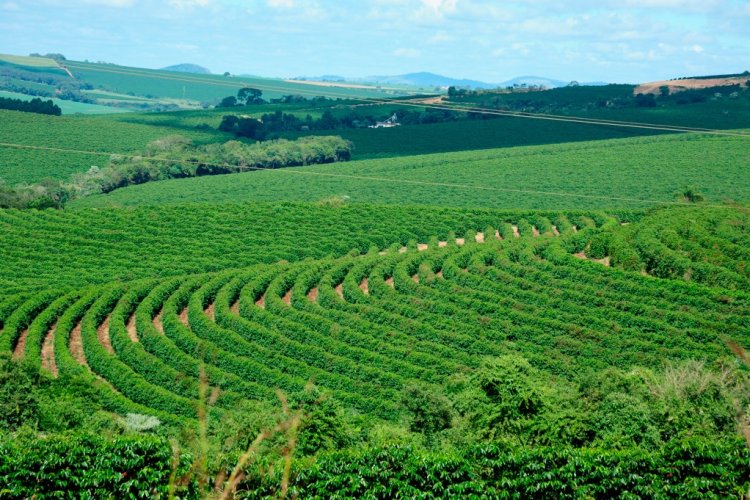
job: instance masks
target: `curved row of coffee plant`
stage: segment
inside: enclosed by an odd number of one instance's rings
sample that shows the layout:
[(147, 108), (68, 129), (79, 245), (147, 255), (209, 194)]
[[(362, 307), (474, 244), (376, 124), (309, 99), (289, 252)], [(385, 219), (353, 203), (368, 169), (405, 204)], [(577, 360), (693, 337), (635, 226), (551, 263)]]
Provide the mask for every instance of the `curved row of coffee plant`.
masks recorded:
[[(610, 367), (653, 366), (671, 359), (713, 360), (727, 354), (726, 339), (750, 346), (750, 294), (743, 284), (748, 272), (742, 244), (748, 240), (748, 215), (740, 209), (670, 211), (670, 218), (645, 217), (641, 222), (623, 226), (613, 217), (598, 222), (587, 216), (532, 216), (441, 240), (437, 237), (338, 257), (274, 263), (210, 273), (122, 282), (4, 297), (0, 303), (0, 347), (58, 376), (86, 376), (99, 391), (102, 406), (114, 412), (150, 414), (175, 427), (196, 416), (202, 365), (213, 393), (211, 410), (216, 417), (242, 400), (272, 400), (276, 388), (289, 392), (301, 391), (310, 379), (349, 408), (390, 421), (402, 417), (398, 393), (410, 381), (441, 387), (452, 374), (471, 371), (486, 357), (520, 352), (535, 365), (561, 377), (574, 378), (577, 373)], [(579, 258), (602, 251), (619, 252), (629, 237), (629, 251), (645, 264), (638, 273)], [(695, 269), (690, 281), (657, 279), (644, 274), (660, 269), (658, 258), (677, 260), (678, 256)], [(673, 232), (660, 228), (661, 220), (685, 228), (675, 249)], [(721, 254), (710, 262), (703, 258), (715, 250)]]
[[(99, 209), (55, 211), (17, 210), (0, 210), (0, 255), (0, 285), (3, 297), (53, 287), (80, 287), (90, 284), (162, 276), (173, 276), (246, 267), (256, 264), (344, 255), (353, 249), (365, 251), (374, 246), (382, 249), (394, 243), (406, 245), (411, 241), (428, 241), (433, 235), (445, 240), (453, 233), (462, 235), (469, 229), (481, 231), (489, 225), (515, 224), (538, 217), (554, 220), (558, 213), (477, 209), (469, 210), (428, 207), (377, 206), (345, 203), (341, 200), (333, 199), (318, 203), (261, 203), (214, 206), (190, 205), (167, 207), (143, 207), (131, 210)], [(599, 212), (568, 211), (565, 216), (576, 222), (579, 218), (602, 225), (607, 217)], [(627, 221), (639, 215), (632, 212), (624, 212), (617, 216)]]

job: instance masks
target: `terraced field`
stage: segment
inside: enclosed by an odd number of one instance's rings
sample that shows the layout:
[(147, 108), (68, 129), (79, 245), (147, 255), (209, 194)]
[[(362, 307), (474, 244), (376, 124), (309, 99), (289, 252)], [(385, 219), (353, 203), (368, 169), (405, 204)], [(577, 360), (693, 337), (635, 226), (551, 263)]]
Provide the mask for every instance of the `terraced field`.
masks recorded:
[[(341, 256), (227, 269), (214, 273), (181, 275), (4, 296), (0, 303), (1, 347), (57, 376), (86, 376), (97, 389), (102, 405), (113, 412), (154, 414), (165, 423), (180, 426), (195, 416), (199, 366), (203, 365), (215, 396), (214, 417), (243, 400), (273, 400), (275, 388), (299, 392), (311, 378), (351, 409), (377, 419), (396, 421), (404, 414), (396, 394), (414, 379), (430, 386), (443, 386), (452, 375), (473, 371), (484, 357), (521, 352), (535, 366), (561, 379), (577, 379), (584, 373), (615, 367), (656, 366), (668, 360), (691, 359), (710, 362), (727, 355), (726, 338), (750, 345), (750, 305), (747, 245), (750, 240), (750, 217), (744, 208), (662, 210), (629, 225), (614, 217), (569, 213), (497, 217), (481, 231), (470, 229), (460, 236), (436, 232), (431, 239), (412, 239)], [(625, 254), (636, 272), (614, 269)], [(633, 242), (624, 249), (613, 241)]]

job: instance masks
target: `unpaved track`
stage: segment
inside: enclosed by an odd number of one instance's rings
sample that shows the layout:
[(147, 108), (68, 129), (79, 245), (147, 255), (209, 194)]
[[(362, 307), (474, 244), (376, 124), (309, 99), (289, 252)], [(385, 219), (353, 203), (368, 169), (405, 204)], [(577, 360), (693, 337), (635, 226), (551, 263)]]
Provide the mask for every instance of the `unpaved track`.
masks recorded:
[(109, 328), (110, 316), (108, 315), (97, 329), (97, 336), (99, 341), (102, 345), (110, 354), (114, 354), (114, 350), (111, 344), (111, 341), (109, 333)]
[(20, 335), (14, 350), (13, 355), (13, 359), (16, 360), (23, 358), (25, 352), (28, 333), (28, 328), (22, 331)]
[(155, 317), (153, 318), (152, 322), (154, 326), (159, 333), (164, 334), (163, 322), (162, 321), (163, 310), (159, 310), (159, 311)]
[(239, 315), (239, 298), (237, 298), (237, 300), (231, 305), (230, 310), (233, 314), (238, 315)]
[(359, 286), (359, 287), (363, 292), (365, 295), (369, 295), (369, 284), (368, 277), (364, 277)]
[(389, 276), (385, 281), (386, 284), (392, 288), (395, 288), (394, 280), (393, 276)]
[(257, 306), (264, 309), (265, 307), (265, 294), (263, 294), (256, 300), (255, 305)]
[(285, 304), (289, 306), (291, 306), (291, 303), (292, 289), (289, 289), (285, 294), (282, 299)]
[(50, 328), (44, 338), (41, 351), (42, 359), (42, 367), (53, 374), (54, 379), (58, 377), (58, 371), (54, 354), (54, 342), (57, 325), (55, 322)]
[(342, 300), (344, 300), (343, 289), (343, 282), (339, 284), (335, 287), (336, 294), (337, 293)]
[[(136, 318), (135, 311), (130, 317), (127, 324), (126, 328), (128, 336), (132, 342), (136, 343), (139, 342), (138, 335), (137, 336)], [(156, 318), (153, 319), (156, 321)]]
[(309, 291), (307, 295), (307, 299), (312, 302), (317, 302), (318, 294), (318, 287), (314, 287)]
[(82, 341), (81, 329), (82, 329), (81, 321), (79, 321), (75, 328), (71, 331), (69, 347), (71, 353), (75, 360), (80, 364), (88, 368), (88, 366), (83, 348)]
[(215, 321), (215, 310), (214, 303), (212, 302), (205, 308), (204, 313), (213, 321)]
[(178, 316), (180, 321), (185, 327), (189, 328), (188, 308), (186, 305), (181, 311)]
[(581, 251), (572, 255), (575, 257), (584, 260), (589, 260), (589, 261), (598, 263), (607, 267), (611, 267), (611, 260), (609, 256), (607, 256), (601, 259), (596, 259), (590, 258), (586, 256), (585, 252)]

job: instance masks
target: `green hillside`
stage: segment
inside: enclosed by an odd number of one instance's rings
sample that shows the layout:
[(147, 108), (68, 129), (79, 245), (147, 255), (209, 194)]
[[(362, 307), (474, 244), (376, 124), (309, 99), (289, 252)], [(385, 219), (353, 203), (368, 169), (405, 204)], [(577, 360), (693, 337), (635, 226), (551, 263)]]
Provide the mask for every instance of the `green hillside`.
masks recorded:
[(745, 177), (744, 167), (750, 159), (748, 138), (693, 135), (670, 136), (489, 150), (372, 160), (232, 175), (175, 180), (129, 187), (109, 194), (80, 199), (72, 206), (121, 206), (183, 203), (187, 201), (212, 203), (283, 200), (309, 201), (338, 196), (360, 203), (420, 204), (465, 207), (517, 208), (522, 209), (611, 208), (615, 207), (634, 208), (653, 206), (653, 202), (674, 203), (676, 192), (686, 186), (695, 186), (712, 202), (721, 202), (725, 199), (745, 201), (750, 199), (750, 184), (739, 181)]
[(66, 61), (66, 65), (76, 77), (98, 88), (102, 87), (110, 91), (125, 93), (129, 92), (140, 96), (177, 98), (203, 102), (218, 102), (224, 97), (236, 94), (238, 89), (248, 86), (262, 90), (265, 98), (276, 98), (290, 94), (309, 96), (323, 96), (337, 98), (357, 97), (382, 98), (390, 95), (376, 89), (329, 87), (287, 82), (279, 79), (272, 79), (213, 75), (181, 74), (168, 71), (134, 68), (109, 64), (97, 64), (72, 61)]

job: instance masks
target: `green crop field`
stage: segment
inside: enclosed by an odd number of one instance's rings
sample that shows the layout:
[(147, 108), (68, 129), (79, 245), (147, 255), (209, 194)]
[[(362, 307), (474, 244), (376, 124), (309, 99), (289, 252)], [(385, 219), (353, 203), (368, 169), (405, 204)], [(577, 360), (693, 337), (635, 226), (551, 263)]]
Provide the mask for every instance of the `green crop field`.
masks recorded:
[[(398, 95), (375, 89), (324, 87), (270, 79), (191, 74), (66, 61), (75, 82), (52, 60), (0, 56), (7, 87), (47, 90), (140, 108), (141, 112), (77, 115), (115, 109), (62, 101), (67, 117), (0, 110), (0, 208), (0, 221), (0, 497), (220, 498), (214, 489), (238, 479), (237, 498), (744, 498), (750, 490), (750, 150), (750, 99), (745, 91), (682, 103), (666, 95), (636, 102), (632, 86), (572, 87), (542, 92), (456, 94), (437, 107), (485, 105), (494, 109), (570, 115), (562, 120), (443, 112), (424, 102), (364, 102)], [(264, 99), (293, 94), (339, 98), (221, 108), (209, 106), (247, 86), (262, 89)], [(253, 145), (217, 128), (228, 113), (239, 118), (232, 130), (250, 137), (337, 135), (354, 142), (314, 138), (298, 143), (266, 141)], [(356, 128), (408, 109), (400, 127)], [(643, 128), (582, 122), (585, 118), (646, 123)], [(685, 132), (658, 126), (713, 128)], [(277, 116), (260, 125), (253, 119), (273, 113)]]
[[(0, 110), (2, 120), (12, 126), (0, 128), (0, 142), (25, 144), (72, 149), (82, 149), (127, 154), (142, 150), (148, 142), (172, 134), (183, 135), (199, 143), (230, 140), (233, 136), (216, 130), (224, 114), (251, 114), (255, 116), (274, 112), (279, 106), (265, 105), (223, 110), (180, 111), (165, 113), (119, 113), (90, 120), (79, 117), (55, 119), (40, 115), (22, 115)], [(628, 137), (644, 133), (628, 129), (506, 118), (486, 121), (467, 121), (422, 125), (405, 126), (389, 129), (339, 129), (328, 131), (313, 131), (317, 135), (339, 135), (355, 143), (354, 158), (363, 159), (514, 146)], [(97, 158), (97, 163), (73, 153), (67, 154), (4, 149), (0, 150), (0, 177), (12, 184), (19, 182), (33, 182), (47, 176), (65, 180), (71, 172), (86, 171), (91, 164), (106, 163), (107, 157)], [(322, 111), (303, 105), (283, 105), (284, 112), (317, 118)], [(286, 133), (285, 137), (294, 138), (305, 135), (301, 133)], [(75, 127), (69, 127), (70, 119), (78, 120)], [(86, 106), (71, 102), (65, 104), (73, 107)], [(118, 111), (123, 108), (104, 108)]]
[[(488, 120), (465, 121), (403, 126), (391, 128), (371, 129), (338, 129), (326, 133), (342, 136), (355, 144), (355, 158), (363, 159), (443, 152), (461, 151), (530, 145), (547, 144), (631, 137), (654, 134), (659, 132), (606, 126), (556, 122), (519, 118), (505, 117)], [(299, 133), (290, 133), (284, 135), (293, 138), (302, 135)]]
[(103, 87), (110, 91), (124, 93), (131, 92), (139, 96), (176, 98), (204, 102), (217, 102), (226, 96), (235, 95), (241, 87), (254, 87), (263, 91), (264, 98), (275, 98), (291, 94), (310, 96), (321, 96), (346, 98), (353, 97), (382, 98), (390, 95), (376, 89), (329, 87), (287, 82), (282, 80), (244, 77), (226, 77), (219, 75), (209, 75), (189, 74), (165, 71), (133, 68), (108, 64), (96, 64), (73, 61), (66, 61), (66, 65), (75, 76), (96, 87)]
[[(149, 142), (171, 134), (180, 134), (200, 143), (228, 140), (228, 135), (215, 130), (199, 130), (195, 128), (172, 128), (162, 125), (157, 126), (140, 123), (129, 123), (116, 120), (109, 116), (51, 116), (0, 110), (0, 142), (6, 143), (97, 152), (132, 153), (141, 151)], [(86, 172), (92, 165), (105, 166), (110, 155), (95, 155), (2, 147), (0, 151), (0, 178), (11, 185), (23, 182), (35, 182), (46, 177), (66, 180), (73, 172)]]
[[(574, 466), (578, 488), (611, 496), (623, 487), (618, 473), (601, 477), (601, 461), (640, 471), (629, 486), (652, 494), (685, 492), (684, 476), (703, 485), (691, 487), (731, 496), (746, 487), (750, 454), (736, 438), (733, 420), (714, 420), (729, 394), (732, 377), (742, 377), (730, 363), (726, 337), (746, 346), (750, 341), (750, 271), (747, 267), (750, 220), (746, 208), (679, 207), (642, 213), (465, 211), (402, 207), (271, 204), (51, 212), (3, 211), (3, 273), (9, 280), (0, 305), (1, 349), (55, 379), (90, 386), (88, 401), (113, 413), (150, 415), (170, 429), (193, 426), (201, 383), (209, 383), (213, 394), (207, 417), (216, 430), (233, 425), (235, 407), (256, 408), (275, 400), (274, 387), (293, 395), (303, 393), (310, 379), (361, 426), (359, 433), (392, 428), (410, 416), (402, 391), (438, 391), (453, 394), (465, 433), (485, 425), (475, 405), (517, 405), (524, 416), (495, 421), (494, 433), (526, 436), (527, 444), (472, 447), (461, 453), (426, 454), (418, 466), (408, 461), (387, 467), (405, 468), (400, 480), (419, 485), (420, 470), (463, 467), (463, 474), (437, 475), (434, 484), (449, 491), (515, 492), (522, 497), (538, 491), (541, 478), (545, 494), (562, 495)], [(350, 484), (335, 471), (354, 466), (353, 474), (367, 474), (369, 460), (395, 460), (399, 447), (321, 454), (317, 468), (298, 462), (292, 480), (296, 492), (336, 494), (343, 487), (363, 495), (391, 483), (386, 473), (370, 484)], [(329, 407), (329, 439), (350, 439), (343, 415)], [(679, 452), (701, 459), (704, 469), (685, 464), (679, 479), (666, 476)], [(9, 471), (4, 478), (16, 492), (36, 491), (34, 483)], [(614, 410), (640, 416), (636, 428), (611, 422)], [(703, 384), (681, 387), (684, 369), (703, 377)], [(725, 382), (709, 377), (706, 366), (724, 366)], [(63, 458), (50, 473), (68, 485)], [(259, 491), (272, 488), (274, 473), (259, 476)], [(666, 388), (670, 384), (693, 395), (681, 400)], [(628, 439), (639, 439), (640, 446), (614, 451)], [(312, 449), (319, 445), (305, 442), (310, 428), (302, 428), (298, 438)], [(8, 457), (24, 456), (20, 450), (10, 447)], [(34, 283), (58, 286), (34, 291)], [(74, 254), (78, 269), (66, 268)], [(168, 452), (151, 469), (163, 467)], [(33, 263), (25, 270), (13, 261)]]
[(685, 186), (696, 185), (712, 203), (728, 199), (742, 201), (750, 199), (750, 187), (744, 167), (750, 162), (750, 143), (747, 137), (715, 137), (691, 134), (555, 145), (500, 149), (362, 161), (221, 176), (176, 180), (129, 187), (109, 194), (81, 199), (74, 206), (119, 206), (181, 203), (186, 202), (220, 202), (290, 200), (308, 201), (343, 195), (354, 202), (535, 209), (561, 209), (574, 207), (589, 209), (620, 207), (635, 208), (652, 206), (653, 202), (670, 203), (675, 202), (675, 193)]

